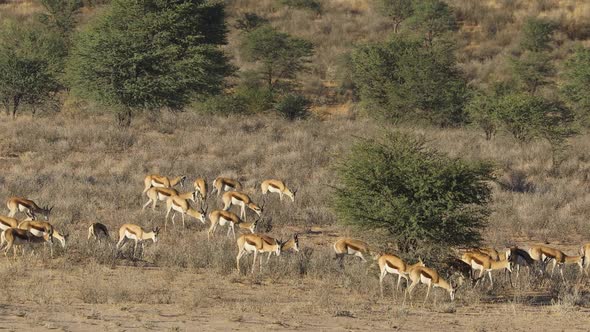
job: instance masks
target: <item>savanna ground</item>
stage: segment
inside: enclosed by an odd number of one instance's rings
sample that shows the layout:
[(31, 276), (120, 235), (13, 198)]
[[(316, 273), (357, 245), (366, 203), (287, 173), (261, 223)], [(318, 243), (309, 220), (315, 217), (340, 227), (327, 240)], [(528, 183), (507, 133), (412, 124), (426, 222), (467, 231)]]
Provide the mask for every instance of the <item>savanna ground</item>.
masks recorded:
[[(0, 122), (0, 179), (3, 200), (12, 195), (23, 195), (43, 204), (56, 205), (51, 219), (60, 231), (71, 234), (66, 250), (58, 248), (53, 260), (43, 248), (26, 257), (0, 258), (0, 278), (3, 290), (0, 294), (0, 327), (15, 330), (180, 330), (211, 329), (362, 330), (385, 329), (418, 330), (446, 329), (483, 331), (500, 329), (529, 330), (532, 324), (538, 330), (586, 330), (590, 320), (590, 284), (571, 268), (565, 285), (557, 280), (540, 280), (524, 275), (514, 289), (497, 273), (493, 290), (460, 287), (455, 303), (449, 303), (448, 294), (436, 288), (429, 302), (423, 306), (424, 287), (419, 287), (413, 300), (404, 302), (401, 292), (395, 299), (388, 286), (385, 299), (380, 299), (377, 267), (350, 258), (342, 271), (333, 259), (331, 245), (338, 236), (347, 235), (363, 238), (380, 250), (391, 250), (392, 244), (380, 239), (381, 234), (341, 228), (329, 206), (330, 186), (335, 185), (330, 166), (357, 138), (377, 135), (385, 129), (371, 120), (342, 117), (325, 121), (311, 120), (292, 123), (266, 117), (215, 117), (188, 113), (136, 118), (129, 130), (116, 127), (111, 116), (88, 117), (76, 112), (65, 112), (56, 116), (31, 118), (27, 116)], [(481, 132), (469, 129), (414, 128), (404, 126), (396, 128), (426, 137), (429, 146), (465, 158), (494, 160), (498, 167), (498, 182), (494, 184), (493, 213), (484, 234), (487, 244), (499, 247), (548, 242), (574, 255), (580, 243), (590, 239), (588, 222), (590, 158), (588, 135), (574, 138), (571, 149), (558, 171), (552, 171), (549, 147), (542, 142), (519, 144), (506, 135), (487, 142)], [(141, 210), (143, 177), (149, 173), (206, 177), (210, 182), (217, 175), (238, 177), (256, 201), (261, 201), (261, 192), (252, 190), (265, 178), (278, 177), (299, 190), (295, 202), (279, 202), (277, 197), (267, 198), (265, 218), (259, 229), (284, 240), (294, 232), (300, 232), (301, 252), (284, 254), (255, 276), (235, 271), (236, 244), (219, 229), (215, 241), (207, 242), (206, 226), (191, 218), (184, 231), (178, 223), (162, 235), (157, 245), (147, 244), (142, 260), (132, 260), (129, 248), (118, 255), (110, 245), (86, 242), (87, 226), (96, 220), (108, 225), (113, 236), (120, 225), (131, 221), (147, 228), (164, 224), (164, 204), (160, 201), (156, 212)], [(217, 196), (208, 198), (209, 209), (222, 206)]]

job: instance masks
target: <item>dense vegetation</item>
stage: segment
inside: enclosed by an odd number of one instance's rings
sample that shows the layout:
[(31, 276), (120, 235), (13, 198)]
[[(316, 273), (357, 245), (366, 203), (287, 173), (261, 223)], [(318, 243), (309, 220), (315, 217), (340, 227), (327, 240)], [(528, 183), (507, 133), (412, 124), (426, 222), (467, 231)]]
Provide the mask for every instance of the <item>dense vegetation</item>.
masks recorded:
[(491, 196), (491, 189), (486, 181), (491, 179), (491, 164), (478, 162), (467, 162), (450, 158), (436, 151), (426, 148), (423, 142), (405, 134), (391, 133), (379, 140), (371, 140), (358, 142), (340, 163), (337, 169), (341, 184), (336, 190), (334, 205), (341, 220), (349, 224), (366, 229), (379, 229), (387, 231), (396, 241), (400, 250), (404, 253), (414, 253), (434, 245), (440, 247), (477, 245), (481, 241), (480, 231), (484, 228), (489, 211), (487, 205)]
[[(525, 93), (546, 99), (546, 103), (559, 103), (574, 110), (576, 120), (586, 120), (588, 111), (582, 92), (589, 86), (584, 74), (588, 66), (587, 49), (577, 42), (590, 37), (590, 27), (584, 24), (583, 9), (569, 15), (569, 7), (548, 1), (532, 6), (529, 2), (459, 1), (424, 0), (416, 1), (368, 1), (362, 6), (313, 1), (267, 1), (262, 3), (230, 2), (144, 0), (133, 4), (123, 0), (108, 2), (84, 2), (77, 0), (40, 0), (35, 15), (2, 14), (7, 18), (2, 27), (3, 47), (12, 51), (0, 64), (3, 69), (0, 80), (7, 85), (0, 94), (6, 109), (16, 115), (21, 106), (59, 105), (65, 100), (96, 102), (128, 115), (131, 111), (168, 109), (181, 110), (189, 106), (209, 112), (264, 112), (273, 110), (283, 115), (286, 102), (293, 113), (307, 116), (309, 102), (316, 106), (360, 98), (366, 114), (396, 121), (420, 118), (441, 126), (460, 126), (475, 122), (481, 124), (483, 116), (473, 109), (479, 103), (469, 101), (482, 95), (502, 97), (505, 92)], [(10, 45), (10, 41), (23, 39), (23, 32), (10, 27), (21, 21), (29, 23), (28, 33), (37, 43), (54, 44), (51, 50), (29, 43)], [(349, 33), (337, 30), (342, 14), (351, 15)], [(312, 26), (290, 26), (290, 22), (320, 22), (324, 29), (316, 32)], [(24, 73), (17, 63), (31, 62), (32, 72)], [(469, 67), (477, 61), (489, 67), (475, 72)], [(498, 85), (516, 86), (518, 91), (497, 90)], [(500, 117), (493, 130), (506, 128)], [(326, 51), (327, 47), (339, 47), (338, 55)], [(359, 26), (361, 18), (374, 24)], [(466, 43), (477, 46), (480, 51), (473, 51)], [(491, 138), (489, 125), (485, 125), (487, 136)], [(18, 83), (9, 77), (24, 77)], [(511, 40), (500, 40), (510, 33)], [(67, 62), (67, 76), (62, 66)]]

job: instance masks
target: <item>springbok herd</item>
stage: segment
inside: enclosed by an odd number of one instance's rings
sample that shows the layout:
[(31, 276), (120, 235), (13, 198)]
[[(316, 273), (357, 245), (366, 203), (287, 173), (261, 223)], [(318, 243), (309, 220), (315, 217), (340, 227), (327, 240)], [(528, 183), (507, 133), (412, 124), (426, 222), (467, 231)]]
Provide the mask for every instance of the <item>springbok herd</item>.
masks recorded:
[[(255, 253), (251, 270), (254, 274), (257, 255), (268, 253), (267, 263), (274, 252), (277, 257), (284, 251), (299, 251), (298, 235), (294, 233), (288, 241), (279, 240), (255, 231), (263, 211), (263, 206), (254, 203), (237, 180), (225, 177), (216, 177), (211, 193), (221, 197), (224, 207), (220, 210), (213, 210), (208, 215), (210, 225), (207, 234), (209, 240), (220, 225), (228, 228), (227, 236), (233, 235), (239, 249), (235, 263), (240, 273), (240, 260), (244, 255)], [(526, 250), (514, 246), (503, 251), (492, 248), (475, 248), (462, 251), (461, 257), (444, 262), (453, 274), (458, 274), (462, 280), (468, 279), (476, 286), (485, 282), (485, 274), (489, 275), (490, 287), (493, 286), (492, 271), (504, 270), (510, 273), (515, 269), (517, 279), (521, 266), (544, 275), (548, 264), (552, 264), (551, 277), (557, 266), (564, 282), (563, 270), (565, 265), (577, 264), (582, 272), (587, 275), (590, 264), (590, 242), (580, 247), (580, 255), (569, 256), (557, 249), (542, 245), (535, 245)], [(57, 239), (65, 249), (68, 234), (62, 234), (48, 221), (52, 208), (38, 206), (34, 201), (19, 197), (10, 197), (7, 203), (9, 216), (0, 216), (0, 250), (4, 249), (6, 257), (11, 247), (15, 257), (19, 245), (24, 255), (25, 245), (49, 243), (53, 257), (53, 242)], [(455, 297), (455, 285), (444, 280), (436, 270), (425, 266), (421, 259), (414, 264), (408, 264), (394, 254), (374, 253), (365, 242), (349, 238), (340, 238), (332, 246), (341, 265), (344, 257), (348, 255), (356, 256), (366, 262), (365, 255), (369, 255), (378, 262), (380, 273), (380, 290), (383, 297), (383, 280), (387, 274), (398, 275), (395, 291), (399, 290), (402, 277), (409, 284), (404, 293), (411, 297), (412, 291), (420, 283), (427, 285), (426, 301), (432, 287), (446, 289), (453, 301)], [(170, 212), (174, 212), (171, 219), (175, 223), (176, 214), (181, 213), (183, 228), (185, 224), (185, 214), (206, 224), (208, 187), (207, 180), (198, 177), (194, 182), (194, 192), (180, 193), (174, 188), (177, 184), (183, 187), (187, 176), (170, 177), (155, 175), (145, 176), (143, 193), (149, 199), (143, 206), (143, 210), (150, 205), (154, 211), (159, 201), (166, 201), (166, 213), (164, 227), (166, 231)], [(148, 232), (137, 224), (123, 224), (119, 229), (119, 240), (116, 247), (120, 251), (130, 239), (134, 241), (133, 258), (140, 243), (143, 250), (146, 239), (157, 243), (160, 227)], [(269, 192), (278, 194), (281, 201), (285, 195), (294, 201), (297, 190), (290, 190), (282, 180), (270, 179), (262, 182), (260, 188), (265, 198)], [(107, 227), (102, 223), (92, 223), (88, 230), (88, 240), (110, 239)], [(254, 222), (246, 222), (246, 209), (252, 210), (258, 217)], [(236, 238), (235, 226), (249, 232)], [(14, 218), (18, 212), (25, 213), (26, 219), (20, 221)], [(229, 209), (235, 205), (241, 210), (239, 216)], [(188, 202), (201, 203), (197, 211)], [(46, 221), (37, 220), (41, 215)], [(258, 260), (262, 270), (262, 259)]]

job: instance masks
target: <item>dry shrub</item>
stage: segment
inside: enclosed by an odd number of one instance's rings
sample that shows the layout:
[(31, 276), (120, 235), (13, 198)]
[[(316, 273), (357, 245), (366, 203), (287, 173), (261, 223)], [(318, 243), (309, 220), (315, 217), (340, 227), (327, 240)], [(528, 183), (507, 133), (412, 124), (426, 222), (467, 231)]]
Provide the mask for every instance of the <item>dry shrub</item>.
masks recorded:
[(521, 193), (531, 193), (535, 191), (535, 184), (528, 180), (525, 172), (518, 170), (511, 170), (504, 174), (498, 181), (503, 190)]

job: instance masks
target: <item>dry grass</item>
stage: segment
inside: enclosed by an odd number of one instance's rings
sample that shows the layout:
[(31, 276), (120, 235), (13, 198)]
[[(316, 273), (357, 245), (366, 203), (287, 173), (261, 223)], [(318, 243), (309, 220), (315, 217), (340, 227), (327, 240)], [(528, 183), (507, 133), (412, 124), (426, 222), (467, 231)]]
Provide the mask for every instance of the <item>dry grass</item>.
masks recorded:
[[(459, 65), (471, 83), (477, 85), (484, 85), (499, 79), (508, 78), (511, 74), (511, 68), (507, 59), (518, 47), (523, 23), (529, 17), (547, 18), (557, 23), (558, 28), (554, 38), (556, 47), (552, 55), (558, 65), (571, 53), (574, 43), (579, 42), (587, 45), (590, 41), (590, 5), (576, 0), (546, 0), (533, 2), (526, 0), (505, 1), (495, 0), (448, 0), (447, 2), (454, 8), (460, 23), (460, 29), (457, 36)], [(336, 94), (335, 87), (341, 78), (342, 66), (342, 57), (356, 45), (371, 42), (384, 40), (392, 33), (393, 27), (387, 20), (374, 10), (372, 0), (346, 1), (336, 0), (322, 1), (323, 9), (321, 17), (310, 11), (288, 8), (275, 1), (264, 1), (243, 0), (230, 2), (229, 8), (230, 18), (242, 12), (254, 12), (269, 19), (272, 25), (283, 31), (311, 40), (316, 47), (309, 71), (300, 76), (303, 91), (312, 96), (316, 104), (328, 104), (341, 101), (349, 97)], [(235, 62), (241, 69), (248, 69), (250, 65), (240, 60), (239, 47), (240, 32), (231, 29), (230, 34), (230, 43), (226, 49), (234, 56)]]
[[(109, 246), (95, 244), (88, 246), (85, 240), (88, 224), (98, 221), (108, 225), (114, 237), (119, 225), (133, 221), (147, 228), (163, 224), (165, 206), (161, 201), (156, 212), (140, 210), (146, 199), (140, 195), (143, 177), (149, 173), (188, 176), (190, 180), (202, 175), (210, 181), (219, 174), (240, 178), (256, 203), (262, 201), (262, 195), (255, 188), (265, 178), (281, 178), (299, 191), (295, 203), (268, 197), (263, 227), (278, 237), (286, 238), (296, 231), (305, 233), (313, 227), (334, 227), (336, 220), (329, 206), (330, 186), (335, 185), (330, 165), (335, 158), (349, 147), (355, 136), (373, 136), (384, 130), (370, 120), (346, 120), (289, 122), (261, 117), (214, 117), (188, 113), (177, 115), (164, 113), (161, 120), (152, 123), (148, 117), (137, 119), (130, 130), (115, 128), (110, 117), (89, 118), (75, 112), (49, 119), (24, 117), (0, 124), (3, 136), (0, 146), (0, 163), (4, 196), (23, 195), (43, 204), (55, 205), (54, 223), (64, 232), (73, 234), (67, 258), (73, 262), (83, 261), (89, 258), (101, 265), (113, 266), (131, 258), (131, 251), (118, 255)], [(468, 129), (404, 128), (402, 130), (425, 136), (433, 147), (457, 157), (492, 160), (498, 167), (500, 176), (494, 191), (493, 212), (485, 237), (492, 245), (503, 246), (524, 241), (578, 243), (590, 237), (590, 230), (586, 221), (590, 196), (586, 185), (590, 175), (590, 150), (586, 134), (575, 138), (568, 156), (556, 176), (552, 173), (549, 146), (541, 142), (519, 144), (506, 135), (487, 142), (481, 133)], [(178, 223), (156, 246), (148, 245), (145, 254), (146, 260), (158, 266), (189, 268), (213, 268), (226, 275), (233, 271), (234, 240), (207, 245), (204, 229), (208, 226), (188, 218), (189, 233), (175, 242), (170, 240), (182, 234)], [(282, 273), (320, 276), (327, 268), (314, 261), (329, 254), (315, 248)], [(222, 207), (219, 198), (210, 197), (208, 203), (210, 209)], [(58, 247), (56, 254), (61, 256), (65, 252)], [(316, 239), (321, 246), (326, 244), (324, 239)], [(223, 238), (224, 230), (219, 230), (218, 237)], [(315, 239), (312, 233), (303, 237)]]
[[(50, 259), (48, 250), (36, 249), (34, 255), (0, 261), (0, 281), (5, 289), (0, 298), (5, 303), (29, 303), (35, 306), (103, 306), (132, 314), (131, 306), (145, 305), (151, 308), (176, 308), (182, 312), (202, 311), (213, 317), (220, 311), (225, 313), (222, 326), (252, 322), (252, 315), (276, 312), (268, 325), (313, 328), (307, 320), (291, 320), (293, 313), (302, 317), (321, 317), (324, 322), (331, 319), (352, 326), (386, 313), (394, 315), (379, 323), (391, 328), (409, 320), (421, 311), (445, 315), (458, 315), (486, 306), (501, 310), (522, 306), (549, 305), (548, 311), (577, 316), (579, 307), (589, 304), (587, 280), (578, 280), (577, 271), (569, 270), (566, 283), (524, 275), (514, 288), (499, 274), (495, 274), (495, 288), (472, 289), (465, 285), (458, 289), (456, 303), (450, 304), (447, 292), (435, 288), (431, 301), (422, 306), (425, 287), (417, 288), (414, 301), (404, 301), (402, 293), (392, 295), (390, 280), (386, 280), (386, 298), (380, 301), (377, 264), (363, 264), (357, 259), (347, 259), (344, 270), (334, 261), (331, 245), (339, 235), (368, 236), (339, 227), (329, 206), (331, 164), (337, 156), (348, 149), (355, 136), (377, 135), (383, 128), (369, 120), (312, 120), (290, 123), (283, 120), (258, 117), (217, 117), (188, 113), (176, 115), (165, 113), (160, 121), (151, 122), (148, 116), (136, 119), (131, 128), (124, 130), (114, 127), (111, 116), (88, 117), (76, 111), (49, 117), (25, 117), (0, 123), (0, 166), (3, 197), (24, 195), (44, 204), (55, 204), (53, 221), (61, 231), (71, 233), (67, 250), (56, 248), (55, 259)], [(558, 176), (552, 175), (549, 147), (540, 142), (521, 145), (507, 135), (488, 142), (481, 133), (467, 129), (401, 128), (427, 137), (430, 145), (457, 157), (492, 160), (498, 165), (501, 184), (494, 185), (494, 212), (484, 236), (494, 246), (550, 241), (570, 254), (575, 253), (580, 242), (590, 237), (586, 220), (589, 195), (586, 185), (590, 168), (589, 145), (586, 134), (576, 138)], [(268, 197), (265, 218), (272, 225), (270, 235), (285, 238), (299, 231), (302, 251), (273, 257), (262, 273), (250, 276), (251, 256), (243, 262), (241, 275), (235, 271), (235, 240), (225, 238), (225, 230), (219, 230), (215, 242), (207, 242), (204, 224), (190, 219), (184, 232), (178, 224), (163, 235), (157, 244), (147, 243), (142, 259), (133, 259), (130, 247), (118, 253), (111, 243), (89, 243), (86, 238), (88, 224), (97, 221), (107, 224), (113, 237), (119, 225), (130, 221), (148, 228), (164, 223), (163, 203), (156, 212), (140, 210), (145, 198), (140, 195), (143, 177), (146, 173), (185, 174), (191, 179), (202, 175), (211, 180), (219, 174), (239, 177), (256, 202), (261, 200), (261, 194), (253, 187), (266, 177), (278, 177), (299, 190), (295, 203), (278, 201), (278, 197)], [(115, 320), (107, 310), (99, 313), (94, 309), (83, 316), (93, 322)], [(156, 320), (137, 320), (141, 327), (160, 326)], [(211, 208), (221, 206), (218, 197), (211, 197), (208, 202)], [(367, 238), (375, 247), (384, 245)]]

